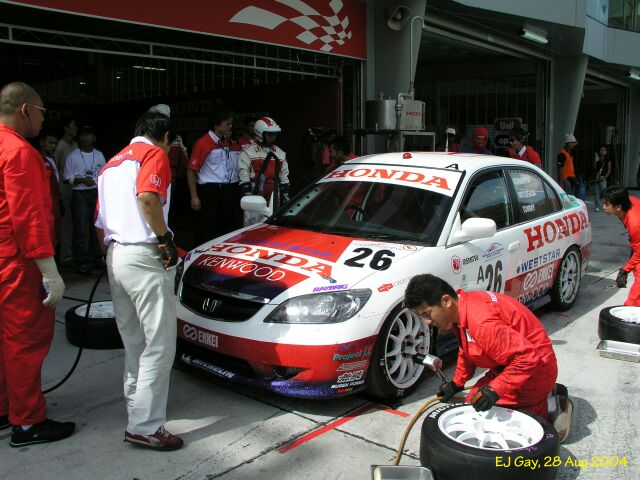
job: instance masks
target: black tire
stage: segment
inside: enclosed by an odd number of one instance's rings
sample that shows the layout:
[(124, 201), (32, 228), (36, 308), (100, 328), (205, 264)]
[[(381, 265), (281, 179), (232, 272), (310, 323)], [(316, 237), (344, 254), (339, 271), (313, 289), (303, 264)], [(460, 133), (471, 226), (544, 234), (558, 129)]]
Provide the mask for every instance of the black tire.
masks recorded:
[[(459, 430), (452, 428), (452, 436), (447, 435), (442, 428), (447, 426), (446, 419), (463, 412), (454, 409), (465, 409), (473, 414), (473, 406), (452, 403), (443, 405), (427, 414), (422, 426), (420, 449), (420, 459), (423, 466), (430, 468), (436, 480), (483, 480), (528, 479), (543, 480), (554, 479), (559, 466), (552, 463), (555, 458), (558, 464), (559, 440), (554, 427), (547, 421), (537, 416), (524, 412), (514, 412), (521, 419), (520, 414), (530, 417), (532, 421), (528, 422), (538, 430), (535, 421), (541, 427), (529, 445), (524, 447), (509, 445), (509, 449), (499, 448), (481, 448), (457, 441), (453, 438)], [(488, 416), (492, 414), (510, 416), (514, 415), (513, 411), (505, 408), (495, 407), (490, 411), (484, 413)], [(532, 469), (516, 463), (516, 457), (519, 461), (537, 460), (539, 467)], [(470, 429), (478, 428), (476, 423)], [(512, 429), (519, 428), (512, 425)]]
[(85, 314), (87, 304), (76, 305), (68, 310), (65, 315), (65, 326), (67, 339), (72, 345), (79, 346), (90, 349), (119, 349), (124, 347), (113, 314), (113, 305), (111, 301), (104, 302), (95, 302), (91, 304), (90, 312), (85, 325)]
[(390, 332), (398, 330), (398, 322), (408, 322), (410, 318), (419, 324), (414, 323), (414, 328), (418, 326), (417, 334), (413, 338), (420, 341), (417, 348), (411, 336), (406, 336), (407, 342), (402, 342), (401, 352), (399, 356), (395, 356), (396, 360), (403, 358), (403, 354), (422, 353), (432, 353), (434, 344), (433, 339), (433, 329), (427, 326), (409, 309), (400, 304), (393, 310), (384, 323), (378, 335), (372, 355), (372, 359), (368, 370), (366, 387), (367, 393), (379, 399), (390, 401), (394, 401), (412, 392), (420, 383), (426, 370), (423, 365), (414, 363), (410, 358), (406, 358), (406, 367), (411, 374), (404, 382), (395, 376), (395, 371), (389, 371), (394, 367), (387, 362), (386, 353), (390, 344), (393, 340), (389, 337)]
[(560, 263), (556, 277), (550, 293), (553, 307), (560, 311), (566, 311), (572, 307), (577, 297), (581, 281), (582, 271), (582, 261), (580, 253), (577, 247), (573, 246), (567, 250)]
[(598, 326), (598, 335), (601, 340), (612, 340), (635, 344), (640, 344), (640, 307), (628, 306), (617, 306), (613, 307), (608, 307), (600, 311)]

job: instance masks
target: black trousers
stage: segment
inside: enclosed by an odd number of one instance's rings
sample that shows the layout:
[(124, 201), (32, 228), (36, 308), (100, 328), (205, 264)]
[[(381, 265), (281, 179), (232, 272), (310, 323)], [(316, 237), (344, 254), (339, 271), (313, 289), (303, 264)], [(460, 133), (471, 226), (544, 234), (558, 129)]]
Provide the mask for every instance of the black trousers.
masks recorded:
[(197, 191), (201, 204), (201, 209), (197, 218), (195, 241), (197, 246), (219, 236), (226, 234), (243, 226), (243, 218), (242, 211), (240, 207), (240, 189), (238, 183), (206, 183), (208, 184), (197, 184)]

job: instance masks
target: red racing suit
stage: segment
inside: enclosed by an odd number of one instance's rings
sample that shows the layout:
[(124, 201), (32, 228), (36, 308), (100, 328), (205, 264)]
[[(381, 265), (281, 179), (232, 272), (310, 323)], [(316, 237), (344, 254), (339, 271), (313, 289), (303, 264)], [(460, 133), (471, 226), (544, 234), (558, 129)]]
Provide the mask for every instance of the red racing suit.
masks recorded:
[(633, 253), (623, 268), (625, 271), (634, 273), (634, 282), (630, 289), (629, 293), (624, 305), (629, 306), (640, 306), (640, 199), (630, 196), (631, 207), (626, 213), (622, 221), (629, 234), (629, 241)]
[(468, 403), (478, 389), (486, 385), (490, 386), (499, 396), (498, 405), (524, 410), (547, 418), (547, 398), (555, 384), (557, 376), (557, 364), (551, 341), (539, 319), (528, 309), (514, 299), (502, 294), (485, 291), (459, 291), (458, 306), (459, 324), (454, 324), (453, 330), (459, 342), (457, 366), (453, 380), (456, 385), (464, 385), (473, 375), (477, 367), (490, 369), (479, 379), (466, 397)]
[(41, 155), (17, 132), (0, 122), (0, 415), (8, 414), (10, 423), (17, 425), (26, 425), (38, 423), (46, 419), (46, 401), (41, 389), (41, 369), (43, 361), (49, 350), (53, 336), (54, 324), (54, 310), (43, 306), (42, 302), (45, 297), (41, 273), (32, 259), (54, 256), (52, 241), (53, 217), (51, 211), (51, 201), (47, 176)]

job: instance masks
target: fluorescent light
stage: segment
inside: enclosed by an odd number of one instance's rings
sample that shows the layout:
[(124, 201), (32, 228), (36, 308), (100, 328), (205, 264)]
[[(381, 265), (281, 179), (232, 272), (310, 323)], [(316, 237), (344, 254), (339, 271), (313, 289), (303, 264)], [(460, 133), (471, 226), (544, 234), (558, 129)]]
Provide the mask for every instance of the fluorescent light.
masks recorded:
[(529, 27), (525, 26), (522, 31), (521, 36), (526, 39), (534, 42), (540, 44), (544, 45), (548, 44), (548, 40), (545, 32), (534, 31)]
[(633, 80), (640, 80), (640, 71), (635, 70), (631, 69), (633, 70), (629, 70), (628, 74), (628, 78), (632, 79)]
[(133, 68), (135, 69), (139, 69), (155, 71), (166, 71), (166, 69), (165, 68), (153, 67), (148, 66), (134, 65)]

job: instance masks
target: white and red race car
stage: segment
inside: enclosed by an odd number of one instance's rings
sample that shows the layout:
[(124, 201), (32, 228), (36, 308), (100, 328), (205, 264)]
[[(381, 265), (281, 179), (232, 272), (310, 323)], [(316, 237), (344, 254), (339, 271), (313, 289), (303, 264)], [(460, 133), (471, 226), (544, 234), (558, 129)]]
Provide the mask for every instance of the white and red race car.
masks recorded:
[(178, 322), (178, 358), (188, 364), (227, 379), (297, 397), (336, 397), (365, 389), (376, 396), (391, 399), (405, 395), (419, 384), (425, 368), (413, 361), (412, 354), (433, 352), (435, 335), (403, 303), (405, 285), (416, 274), (431, 273), (447, 280), (455, 288), (503, 292), (534, 308), (551, 300), (558, 309), (569, 309), (574, 302), (590, 255), (591, 227), (585, 203), (565, 193), (547, 173), (523, 161), (469, 154), (393, 153), (361, 157), (346, 162), (303, 191), (265, 221), (212, 240), (189, 253), (179, 291)]

